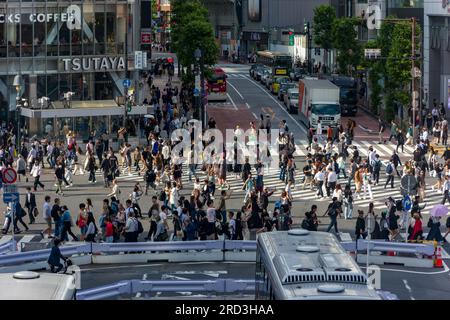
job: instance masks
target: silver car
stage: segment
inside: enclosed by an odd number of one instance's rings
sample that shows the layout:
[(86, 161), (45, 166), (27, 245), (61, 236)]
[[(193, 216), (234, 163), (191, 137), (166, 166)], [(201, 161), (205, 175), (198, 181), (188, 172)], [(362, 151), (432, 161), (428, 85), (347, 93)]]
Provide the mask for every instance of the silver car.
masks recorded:
[(299, 103), (298, 99), (299, 95), (298, 88), (292, 88), (288, 90), (287, 91), (287, 92), (284, 96), (284, 103), (289, 113), (298, 113), (298, 103)]

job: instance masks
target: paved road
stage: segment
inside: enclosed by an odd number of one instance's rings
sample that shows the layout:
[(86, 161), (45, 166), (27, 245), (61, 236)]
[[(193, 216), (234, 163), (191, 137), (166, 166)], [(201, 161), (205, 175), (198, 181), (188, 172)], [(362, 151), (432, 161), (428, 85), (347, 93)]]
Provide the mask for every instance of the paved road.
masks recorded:
[[(208, 280), (221, 278), (246, 279), (254, 279), (255, 267), (253, 263), (210, 262), (188, 263), (168, 263), (163, 262), (137, 265), (102, 265), (82, 266), (82, 290), (108, 284), (123, 280), (135, 279), (158, 280)], [(450, 299), (450, 274), (447, 266), (443, 269), (408, 268), (396, 266), (381, 266), (381, 289), (395, 293), (401, 300), (442, 299)], [(197, 298), (201, 299), (207, 297), (191, 292), (155, 295), (160, 297), (175, 296)], [(145, 296), (138, 293), (137, 298)], [(246, 297), (253, 299), (252, 295)]]

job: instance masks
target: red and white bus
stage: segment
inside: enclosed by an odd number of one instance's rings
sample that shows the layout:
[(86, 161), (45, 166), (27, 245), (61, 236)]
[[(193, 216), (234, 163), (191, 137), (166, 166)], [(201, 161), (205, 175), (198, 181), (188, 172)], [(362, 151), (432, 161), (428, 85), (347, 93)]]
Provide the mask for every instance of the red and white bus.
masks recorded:
[(215, 67), (213, 70), (213, 75), (207, 79), (206, 87), (207, 93), (207, 97), (208, 101), (223, 101), (227, 99), (227, 84), (226, 79), (227, 77), (225, 73), (222, 68)]

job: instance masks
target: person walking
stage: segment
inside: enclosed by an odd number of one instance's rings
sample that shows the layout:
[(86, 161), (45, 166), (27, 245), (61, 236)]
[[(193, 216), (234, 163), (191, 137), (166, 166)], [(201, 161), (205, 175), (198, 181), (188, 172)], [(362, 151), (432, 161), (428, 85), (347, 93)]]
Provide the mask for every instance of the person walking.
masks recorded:
[(401, 147), (401, 152), (404, 153), (404, 148), (405, 138), (403, 133), (402, 130), (399, 129), (396, 135), (397, 143), (396, 150), (397, 154), (398, 152), (399, 147)]
[(107, 197), (110, 198), (114, 197), (119, 200), (120, 198), (120, 194), (121, 192), (118, 183), (117, 179), (114, 179), (112, 183), (112, 189), (111, 193), (108, 194)]
[(62, 228), (60, 238), (63, 242), (68, 240), (68, 235), (72, 236), (73, 241), (79, 241), (77, 236), (72, 232), (71, 228), (73, 224), (70, 212), (67, 207), (68, 206), (64, 205), (60, 207), (63, 214), (61, 218), (62, 222)]
[(364, 213), (362, 210), (358, 210), (358, 217), (356, 221), (355, 229), (355, 233), (356, 239), (357, 240), (361, 238), (365, 239), (367, 236), (365, 224)]
[(378, 130), (379, 140), (378, 144), (381, 144), (386, 142), (387, 141), (383, 140), (383, 134), (386, 128), (386, 126), (384, 122), (381, 118), (379, 118), (378, 123)]
[(35, 193), (37, 190), (37, 186), (40, 186), (44, 191), (45, 186), (40, 181), (40, 177), (42, 173), (42, 168), (38, 160), (35, 160), (32, 166), (30, 174), (34, 179), (34, 189)]
[(33, 224), (35, 221), (34, 210), (35, 212), (36, 206), (36, 199), (35, 194), (31, 192), (31, 187), (26, 187), (27, 193), (25, 197), (25, 207), (27, 208), (29, 220), (29, 224)]
[(44, 200), (46, 200), (45, 201), (43, 205), (43, 217), (46, 224), (46, 228), (40, 232), (41, 237), (44, 238), (44, 233), (45, 235), (46, 233), (49, 238), (51, 236), (52, 226), (52, 209), (50, 204), (51, 198), (51, 197), (47, 195)]
[(64, 170), (60, 162), (57, 162), (56, 166), (55, 167), (55, 175), (57, 187), (55, 193), (57, 194), (61, 194), (59, 195), (64, 196), (64, 194), (62, 188), (62, 184), (64, 177)]
[(393, 119), (391, 122), (390, 135), (388, 141), (391, 142), (391, 139), (394, 137), (396, 137), (397, 131), (398, 126), (397, 125), (394, 121)]
[(447, 174), (446, 179), (443, 185), (443, 198), (441, 202), (441, 204), (445, 205), (446, 201), (448, 200), (450, 204), (450, 193), (449, 195), (450, 189), (450, 175), (448, 175)]
[(341, 206), (341, 205), (337, 200), (337, 198), (333, 198), (331, 204), (329, 205), (327, 210), (325, 214), (327, 214), (330, 218), (330, 223), (326, 231), (326, 232), (330, 232), (333, 226), (336, 234), (339, 234), (337, 222), (337, 220), (338, 214), (340, 218)]
[(130, 211), (127, 218), (125, 226), (124, 231), (125, 242), (137, 242), (138, 223), (136, 218), (134, 216), (134, 212)]

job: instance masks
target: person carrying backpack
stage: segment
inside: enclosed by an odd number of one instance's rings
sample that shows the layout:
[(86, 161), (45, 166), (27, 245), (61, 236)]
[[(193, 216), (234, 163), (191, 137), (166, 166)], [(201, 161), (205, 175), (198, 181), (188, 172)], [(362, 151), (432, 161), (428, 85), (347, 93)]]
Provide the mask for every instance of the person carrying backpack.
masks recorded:
[(337, 222), (337, 218), (339, 214), (340, 217), (341, 208), (340, 210), (340, 203), (338, 202), (336, 197), (335, 196), (332, 200), (333, 202), (329, 205), (324, 217), (327, 213), (331, 220), (326, 232), (330, 232), (330, 231), (334, 225), (335, 233), (339, 234)]
[(374, 186), (378, 185), (379, 181), (380, 172), (382, 164), (381, 159), (380, 161), (379, 156), (377, 153), (375, 156), (375, 159), (373, 163), (373, 170), (372, 174), (373, 176), (372, 178), (374, 182)]
[(394, 169), (391, 161), (389, 160), (387, 165), (386, 167), (386, 171), (387, 179), (384, 188), (385, 190), (390, 181), (392, 190), (394, 187)]

